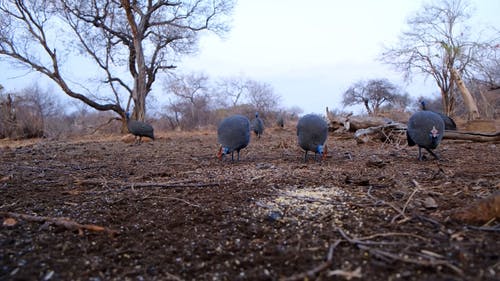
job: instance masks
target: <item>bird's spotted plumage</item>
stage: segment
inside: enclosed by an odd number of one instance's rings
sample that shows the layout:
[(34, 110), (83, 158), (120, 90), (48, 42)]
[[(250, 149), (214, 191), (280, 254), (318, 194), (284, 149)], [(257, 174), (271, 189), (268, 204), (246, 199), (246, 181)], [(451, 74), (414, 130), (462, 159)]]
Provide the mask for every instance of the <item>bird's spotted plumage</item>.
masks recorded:
[(139, 121), (130, 119), (130, 115), (127, 111), (126, 116), (127, 128), (129, 132), (135, 136), (135, 138), (139, 137), (139, 144), (142, 140), (142, 137), (146, 137), (150, 138), (154, 141), (154, 130), (152, 126), (151, 125), (144, 122)]
[(263, 133), (264, 129), (264, 124), (262, 119), (260, 118), (258, 113), (256, 113), (254, 118), (251, 123), (252, 129), (255, 134), (259, 139)]
[(327, 138), (328, 132), (328, 126), (325, 120), (321, 117), (317, 115), (313, 114), (308, 114), (299, 119), (297, 125), (297, 129), (298, 143), (301, 148), (305, 150), (304, 161), (307, 161), (307, 155), (308, 151), (311, 151), (325, 158), (327, 154), (327, 148), (325, 144)]
[(412, 115), (408, 121), (407, 132), (407, 137), (408, 145), (411, 146), (418, 145), (419, 151), (418, 160), (423, 160), (421, 149), (424, 148), (438, 160), (438, 156), (431, 150), (437, 148), (443, 137), (445, 126), (443, 119), (436, 113), (429, 111), (420, 111)]
[(218, 141), (221, 146), (220, 147), (217, 155), (220, 160), (222, 160), (223, 156), (227, 154), (231, 153), (231, 158), (234, 162), (234, 151), (238, 152), (237, 153), (237, 159), (240, 160), (240, 150), (244, 148), (249, 144), (250, 136), (250, 122), (247, 117), (240, 115), (233, 115), (222, 120), (217, 129)]

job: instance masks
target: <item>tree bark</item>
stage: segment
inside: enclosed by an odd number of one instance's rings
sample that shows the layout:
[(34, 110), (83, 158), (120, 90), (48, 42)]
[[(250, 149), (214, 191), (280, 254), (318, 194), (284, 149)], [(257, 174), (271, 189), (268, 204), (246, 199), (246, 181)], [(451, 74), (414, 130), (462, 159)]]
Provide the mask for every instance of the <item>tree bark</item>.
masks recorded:
[(456, 83), (462, 95), (463, 99), (468, 111), (468, 120), (472, 120), (479, 119), (480, 116), (479, 113), (477, 105), (473, 97), (470, 93), (457, 70), (455, 68), (451, 68), (450, 71), (453, 79)]

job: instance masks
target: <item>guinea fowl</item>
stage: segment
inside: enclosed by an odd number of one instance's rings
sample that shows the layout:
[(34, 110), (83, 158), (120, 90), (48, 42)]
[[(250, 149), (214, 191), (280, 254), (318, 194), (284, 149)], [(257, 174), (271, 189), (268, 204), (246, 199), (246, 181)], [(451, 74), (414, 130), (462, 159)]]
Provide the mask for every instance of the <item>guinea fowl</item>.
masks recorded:
[(137, 143), (137, 137), (139, 137), (139, 143), (141, 143), (142, 139), (142, 137), (148, 137), (154, 140), (154, 130), (152, 126), (144, 122), (139, 121), (135, 120), (131, 120), (129, 112), (126, 112), (126, 116), (127, 128), (130, 133), (133, 134), (136, 141)]
[(231, 153), (231, 158), (234, 162), (234, 151), (238, 152), (237, 153), (237, 159), (239, 162), (240, 156), (240, 150), (244, 148), (249, 144), (250, 138), (250, 122), (248, 118), (244, 116), (240, 115), (233, 115), (222, 120), (218, 127), (217, 131), (218, 137), (218, 141), (221, 145), (219, 151), (217, 155), (220, 160), (222, 160), (224, 155)]
[(445, 127), (445, 123), (439, 114), (431, 111), (421, 111), (413, 114), (408, 121), (407, 130), (407, 137), (408, 145), (411, 146), (418, 145), (419, 149), (418, 159), (423, 161), (421, 148), (424, 148), (437, 159), (439, 158), (431, 149), (436, 149), (443, 137)]
[(445, 130), (457, 130), (457, 128), (456, 124), (452, 118), (442, 113), (434, 111), (429, 110), (426, 108), (426, 104), (423, 100), (419, 103), (421, 103), (422, 110), (426, 111), (430, 111), (435, 113), (439, 115), (443, 120), (445, 125)]
[(314, 114), (308, 114), (299, 119), (297, 125), (297, 129), (298, 143), (301, 148), (305, 150), (304, 161), (307, 162), (307, 157), (308, 151), (313, 151), (315, 154), (315, 160), (318, 153), (325, 160), (327, 153), (327, 146), (324, 144), (327, 138), (328, 132), (328, 128), (327, 124), (325, 120), (319, 116)]
[(282, 128), (284, 128), (284, 119), (283, 115), (279, 115), (277, 119), (277, 125)]
[(258, 112), (257, 114), (256, 112), (255, 117), (252, 121), (252, 128), (256, 136), (260, 139), (261, 135), (263, 134), (264, 128), (263, 120), (260, 118)]

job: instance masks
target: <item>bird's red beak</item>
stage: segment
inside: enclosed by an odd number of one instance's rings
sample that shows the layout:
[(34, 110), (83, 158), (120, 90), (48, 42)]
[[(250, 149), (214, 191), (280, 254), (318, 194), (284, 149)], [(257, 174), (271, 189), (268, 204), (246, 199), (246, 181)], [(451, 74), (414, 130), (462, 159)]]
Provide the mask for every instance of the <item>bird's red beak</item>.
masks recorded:
[(217, 158), (220, 160), (222, 160), (222, 154), (223, 156), (222, 151), (222, 147), (221, 145), (217, 154)]

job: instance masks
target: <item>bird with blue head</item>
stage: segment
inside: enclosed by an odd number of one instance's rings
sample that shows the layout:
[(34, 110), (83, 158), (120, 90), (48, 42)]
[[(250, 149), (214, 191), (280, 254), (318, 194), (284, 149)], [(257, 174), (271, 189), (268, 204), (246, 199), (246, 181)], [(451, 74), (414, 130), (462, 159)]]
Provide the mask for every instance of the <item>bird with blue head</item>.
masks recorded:
[(297, 129), (298, 143), (301, 148), (305, 150), (304, 162), (307, 162), (308, 151), (311, 151), (315, 153), (315, 160), (317, 155), (320, 155), (321, 159), (325, 159), (327, 155), (327, 147), (325, 143), (327, 138), (328, 132), (328, 126), (325, 120), (321, 117), (315, 114), (309, 114), (300, 118), (297, 124)]
[(234, 161), (234, 152), (237, 151), (237, 160), (240, 161), (240, 150), (248, 146), (250, 139), (250, 122), (248, 118), (244, 116), (240, 115), (234, 115), (225, 118), (221, 122), (218, 127), (217, 131), (218, 139), (220, 146), (217, 156), (220, 160), (223, 160), (223, 157), (228, 154), (231, 154), (231, 160)]
[[(141, 143), (142, 141), (142, 137), (146, 137), (150, 138), (154, 141), (154, 130), (152, 126), (151, 125), (144, 122), (139, 121), (130, 119), (130, 113), (126, 111), (125, 115), (127, 124), (127, 128), (130, 133), (134, 135), (135, 141), (135, 143)], [(137, 142), (137, 138), (138, 136), (138, 140)]]
[(426, 150), (437, 159), (440, 158), (431, 150), (437, 148), (441, 141), (442, 140), (445, 128), (445, 124), (440, 115), (431, 111), (421, 111), (413, 114), (408, 121), (407, 130), (407, 140), (409, 146), (413, 146), (418, 145), (419, 149), (418, 159), (423, 161), (422, 148)]
[[(457, 130), (457, 127), (455, 121), (450, 117), (440, 112), (432, 111), (440, 116), (443, 120), (445, 125), (445, 130)], [(422, 110), (425, 111), (430, 111), (432, 110), (428, 110), (426, 102), (423, 100), (420, 101), (420, 102)]]
[(263, 133), (264, 129), (264, 125), (263, 120), (259, 117), (259, 113), (257, 112), (256, 111), (255, 117), (252, 121), (251, 123), (252, 129), (256, 136), (260, 139), (260, 138)]

